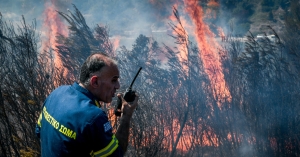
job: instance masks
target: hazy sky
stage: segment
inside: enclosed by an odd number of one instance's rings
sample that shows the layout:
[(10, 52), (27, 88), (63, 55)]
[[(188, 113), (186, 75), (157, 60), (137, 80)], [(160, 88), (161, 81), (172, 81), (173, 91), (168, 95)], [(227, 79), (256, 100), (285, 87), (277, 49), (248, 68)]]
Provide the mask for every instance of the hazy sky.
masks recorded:
[(170, 16), (172, 16), (172, 9), (177, 0), (167, 0), (163, 1), (147, 0), (128, 0), (124, 1), (118, 0), (88, 0), (84, 1), (78, 0), (4, 0), (0, 0), (0, 12), (2, 13), (4, 20), (11, 21), (15, 24), (19, 24), (23, 14), (27, 23), (28, 23), (35, 19), (37, 23), (37, 31), (43, 31), (43, 24), (46, 17), (45, 11), (48, 6), (56, 10), (67, 13), (69, 10), (74, 12), (73, 4), (76, 6), (86, 19), (88, 26), (92, 27), (97, 24), (108, 25), (110, 29), (110, 34), (113, 36), (125, 36), (129, 35), (133, 39), (140, 34), (150, 35), (152, 31), (161, 31), (165, 32), (169, 28)]
[(6, 20), (12, 20), (13, 22), (17, 22), (21, 20), (21, 16), (24, 15), (26, 21), (30, 21), (36, 19), (39, 24), (43, 22), (45, 9), (48, 4), (52, 3), (56, 10), (68, 13), (67, 9), (73, 10), (72, 3), (79, 9), (84, 16), (88, 24), (91, 26), (95, 24), (105, 24), (110, 26), (112, 30), (122, 30), (126, 29), (131, 30), (135, 29), (138, 25), (139, 28), (152, 26), (153, 29), (157, 29), (160, 27), (164, 27), (167, 22), (168, 17), (172, 15), (172, 10), (173, 4), (156, 4), (153, 2), (145, 0), (141, 1), (137, 0), (119, 1), (121, 0), (89, 0), (85, 1), (75, 0), (9, 0), (11, 1), (4, 0), (0, 0), (0, 11)]

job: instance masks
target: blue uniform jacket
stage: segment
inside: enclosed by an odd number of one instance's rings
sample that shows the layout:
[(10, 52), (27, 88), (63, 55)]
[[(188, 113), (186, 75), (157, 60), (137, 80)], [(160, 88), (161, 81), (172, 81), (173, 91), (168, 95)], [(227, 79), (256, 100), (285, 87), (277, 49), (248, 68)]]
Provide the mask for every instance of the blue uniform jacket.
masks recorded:
[(100, 156), (123, 156), (123, 152), (118, 144), (118, 140), (112, 132), (112, 128), (109, 122), (106, 114), (102, 109), (98, 107), (98, 103), (90, 92), (84, 88), (81, 87), (77, 82), (72, 85), (66, 86), (61, 86), (52, 92), (47, 98), (44, 104), (36, 129), (37, 136), (40, 136), (41, 144), (41, 153), (42, 157), (75, 156)]

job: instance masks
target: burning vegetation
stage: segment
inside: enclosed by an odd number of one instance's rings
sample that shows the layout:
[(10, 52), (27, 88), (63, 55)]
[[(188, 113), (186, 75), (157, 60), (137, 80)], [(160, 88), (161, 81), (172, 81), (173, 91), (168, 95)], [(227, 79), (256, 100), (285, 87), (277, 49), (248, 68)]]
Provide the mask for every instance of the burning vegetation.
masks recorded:
[[(125, 45), (118, 48), (110, 41), (108, 27), (97, 25), (91, 28), (86, 24), (85, 19), (79, 10), (74, 6), (74, 10), (67, 13), (54, 10), (49, 3), (49, 8), (45, 10), (45, 15), (51, 15), (51, 19), (45, 20), (45, 28), (50, 32), (48, 45), (44, 44), (39, 48), (41, 40), (35, 29), (35, 20), (29, 25), (24, 19), (16, 29), (11, 23), (6, 23), (0, 13), (0, 120), (0, 156), (39, 156), (40, 148), (39, 141), (35, 136), (33, 131), (42, 105), (46, 97), (55, 87), (65, 84), (70, 84), (77, 80), (78, 70), (81, 64), (88, 55), (94, 52), (103, 52), (115, 58), (118, 62), (120, 69), (121, 93), (129, 85), (139, 67), (144, 67), (132, 88), (140, 94), (138, 109), (133, 116), (130, 143), (126, 156), (214, 156), (218, 157), (263, 156), (299, 156), (300, 152), (299, 130), (300, 96), (300, 66), (299, 29), (300, 19), (296, 11), (300, 9), (300, 4), (294, 1), (286, 21), (286, 29), (279, 34), (269, 26), (275, 42), (271, 41), (267, 34), (263, 35), (259, 42), (253, 33), (248, 32), (245, 40), (238, 40), (224, 33), (222, 28), (217, 28), (220, 37), (224, 37), (224, 42), (217, 41), (214, 33), (206, 22), (204, 11), (198, 1), (190, 0), (185, 0), (173, 8), (173, 16), (170, 24), (172, 31), (170, 35), (174, 40), (176, 47), (159, 43), (153, 39), (142, 34), (136, 38), (130, 50)], [(115, 130), (118, 119), (113, 113), (116, 101), (111, 104), (102, 104), (103, 109), (107, 112)], [(212, 11), (220, 6), (217, 1), (207, 1), (208, 10)], [(187, 16), (182, 16), (178, 10), (178, 6), (184, 6), (183, 12)], [(151, 4), (162, 5), (158, 2), (151, 0)], [(115, 43), (119, 44), (119, 39), (115, 39)]]

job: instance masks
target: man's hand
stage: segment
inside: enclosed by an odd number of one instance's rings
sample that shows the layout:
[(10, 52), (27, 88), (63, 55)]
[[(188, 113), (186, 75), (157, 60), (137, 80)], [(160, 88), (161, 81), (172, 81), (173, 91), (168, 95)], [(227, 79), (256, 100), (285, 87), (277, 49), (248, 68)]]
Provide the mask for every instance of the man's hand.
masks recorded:
[(117, 130), (116, 135), (117, 138), (122, 149), (124, 153), (127, 151), (128, 141), (129, 134), (130, 120), (134, 111), (138, 105), (138, 101), (139, 97), (137, 93), (135, 93), (135, 97), (136, 96), (133, 102), (127, 102), (123, 99), (123, 95), (122, 94), (118, 94), (117, 96), (122, 99), (122, 107), (121, 109), (122, 115), (120, 119), (120, 124)]
[(119, 93), (117, 96), (122, 100), (122, 109), (121, 107), (122, 116), (125, 115), (125, 116), (129, 116), (131, 117), (135, 109), (136, 109), (138, 105), (138, 101), (139, 97), (137, 93), (135, 93), (135, 98), (133, 102), (126, 102), (123, 97), (123, 95)]

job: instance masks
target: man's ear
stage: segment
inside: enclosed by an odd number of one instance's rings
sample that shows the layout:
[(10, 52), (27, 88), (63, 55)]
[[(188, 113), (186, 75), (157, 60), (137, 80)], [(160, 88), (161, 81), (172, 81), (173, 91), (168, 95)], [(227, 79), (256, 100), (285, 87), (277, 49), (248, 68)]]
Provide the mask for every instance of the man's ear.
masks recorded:
[(95, 88), (98, 87), (98, 77), (96, 76), (92, 76), (90, 80), (90, 82), (91, 86)]

